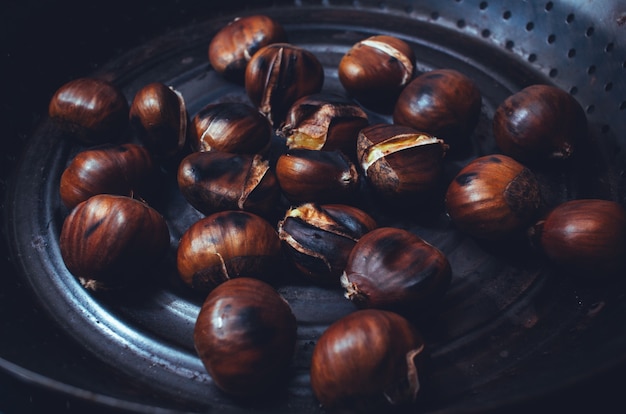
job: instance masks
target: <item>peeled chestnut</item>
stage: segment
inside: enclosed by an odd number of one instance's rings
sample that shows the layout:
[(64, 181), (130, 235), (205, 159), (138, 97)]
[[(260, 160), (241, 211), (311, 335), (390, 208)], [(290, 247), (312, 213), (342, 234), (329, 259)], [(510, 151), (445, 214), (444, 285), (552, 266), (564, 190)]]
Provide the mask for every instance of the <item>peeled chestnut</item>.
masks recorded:
[(268, 120), (256, 109), (244, 103), (236, 102), (224, 102), (205, 105), (192, 119), (192, 148), (198, 151), (210, 151), (214, 150), (235, 153), (262, 153), (269, 147), (272, 135), (272, 127)]
[(248, 96), (252, 102), (269, 120), (273, 126), (278, 127), (283, 121), (291, 105), (298, 99), (304, 96), (320, 92), (324, 81), (324, 71), (322, 65), (313, 53), (301, 47), (286, 43), (274, 43), (266, 46), (258, 50), (247, 65), (245, 75), (245, 88)]
[(495, 141), (502, 152), (522, 162), (530, 162), (545, 161), (553, 159), (567, 159), (572, 155), (576, 146), (586, 138), (587, 132), (587, 121), (585, 112), (573, 96), (557, 87), (546, 85), (531, 85), (508, 97), (496, 110), (493, 120), (493, 128)]
[(342, 151), (324, 151), (305, 149), (292, 149), (279, 157), (276, 164), (276, 175), (283, 193), (288, 200), (293, 203), (316, 202), (322, 203), (331, 202), (340, 202), (353, 196), (358, 188), (359, 182), (359, 175), (355, 165)]
[(447, 212), (458, 229), (472, 236), (483, 239), (496, 240), (512, 237), (529, 226), (537, 214), (541, 201), (539, 183), (531, 170), (508, 156), (497, 154), (477, 158), (464, 167), (451, 182), (446, 192), (445, 201)]
[(117, 145), (104, 145), (79, 152), (71, 161), (62, 173), (60, 181), (60, 194), (63, 204), (71, 209), (81, 202), (97, 194), (110, 194), (130, 196), (137, 198), (150, 196), (156, 185), (157, 172), (150, 152), (143, 146), (131, 143)]
[(191, 153), (182, 160), (179, 166), (177, 178), (179, 189), (186, 200), (196, 209), (206, 215), (223, 210), (245, 210), (266, 216), (273, 212), (280, 198), (280, 188), (274, 172), (270, 167), (269, 162), (260, 155), (240, 154), (235, 154), (216, 151)]
[(410, 127), (388, 124), (375, 124), (362, 129), (358, 135), (357, 142), (357, 157), (361, 168), (368, 182), (378, 193), (389, 199), (405, 199), (409, 197), (422, 195), (436, 187), (439, 183), (443, 170), (443, 160), (448, 148), (444, 141), (432, 135), (418, 131)]
[(254, 278), (242, 277), (226, 281), (211, 292), (205, 300), (197, 317), (193, 337), (195, 349), (215, 385), (223, 391), (234, 396), (247, 397), (265, 394), (281, 382), (287, 371), (295, 351), (297, 326), (295, 317), (287, 301), (269, 284)]
[(425, 344), (421, 335), (411, 323), (398, 314), (383, 310), (368, 309), (354, 312), (343, 317), (332, 324), (322, 333), (313, 350), (310, 373), (311, 387), (322, 408), (335, 412), (387, 412), (392, 408), (406, 408), (417, 401), (423, 382), (423, 367), (425, 358)]
[(466, 148), (469, 144), (469, 138), (478, 124), (482, 102), (481, 92), (471, 79), (458, 71), (449, 69), (437, 69), (422, 74), (413, 79), (402, 91), (395, 105), (393, 116), (394, 123), (409, 126), (423, 132), (431, 134), (443, 140), (450, 145), (453, 150)]
[(292, 105), (287, 114), (285, 123), (280, 127), (279, 134), (285, 137), (287, 147), (291, 149), (298, 148), (321, 150), (341, 150), (348, 154), (353, 153), (357, 136), (360, 130), (369, 124), (368, 117), (364, 110), (357, 104), (339, 95), (327, 93), (320, 93), (302, 97)]
[(191, 225), (181, 237), (177, 252), (177, 266), (180, 277), (189, 286), (197, 291), (208, 292), (227, 280), (243, 276), (269, 280), (275, 277), (281, 257), (281, 245), (276, 230), (266, 219), (252, 213), (241, 211), (221, 211), (203, 218)]
[(376, 35), (360, 41), (353, 45), (342, 58), (338, 67), (338, 76), (341, 83), (347, 92), (365, 106), (369, 108), (385, 112), (389, 112), (404, 87), (413, 79), (415, 68), (415, 55), (411, 47), (404, 41), (396, 37), (385, 35)]
[(86, 289), (93, 290), (121, 288), (150, 278), (152, 273), (169, 248), (169, 231), (165, 220), (161, 214), (143, 202), (126, 196), (101, 194), (92, 197), (76, 206), (65, 219), (61, 230), (59, 243), (61, 255), (67, 268), (80, 282)]
[(367, 233), (357, 241), (348, 258), (341, 280), (341, 284), (345, 290), (345, 297), (361, 308), (377, 308), (395, 311), (410, 317), (416, 316), (418, 312), (430, 310), (443, 296), (447, 290), (451, 281), (451, 267), (444, 253), (415, 234), (403, 229), (390, 227), (381, 227)]
[(184, 99), (181, 93), (171, 87), (159, 82), (153, 82), (140, 89), (136, 94), (131, 104), (129, 114), (130, 125), (135, 130), (140, 141), (156, 156), (160, 158), (169, 158), (179, 153), (186, 144), (187, 134), (188, 116)]
[(350, 252), (361, 236), (377, 227), (376, 221), (363, 210), (349, 205), (305, 203), (296, 207), (290, 208), (278, 225), (278, 234), (286, 249), (287, 255), (298, 270), (313, 281), (324, 284), (338, 284), (340, 276), (344, 269)]
[(118, 141), (122, 138), (126, 131), (128, 126), (129, 107), (126, 99), (122, 92), (113, 84), (105, 80), (93, 78), (78, 78), (63, 85), (55, 92), (50, 101), (48, 109), (49, 115), (57, 124), (61, 130), (82, 142), (89, 144)]
[(232, 81), (240, 83), (244, 83), (245, 69), (247, 64), (253, 55), (262, 47), (274, 43), (287, 43), (287, 35), (280, 23), (266, 15), (250, 15), (252, 16), (237, 17), (217, 32), (210, 42), (208, 50), (208, 58), (215, 71)]
[(626, 212), (623, 206), (613, 201), (598, 199), (581, 199), (567, 201), (558, 205), (532, 227), (529, 232), (532, 243), (560, 268), (575, 276), (591, 281), (617, 275), (623, 276), (626, 269)]

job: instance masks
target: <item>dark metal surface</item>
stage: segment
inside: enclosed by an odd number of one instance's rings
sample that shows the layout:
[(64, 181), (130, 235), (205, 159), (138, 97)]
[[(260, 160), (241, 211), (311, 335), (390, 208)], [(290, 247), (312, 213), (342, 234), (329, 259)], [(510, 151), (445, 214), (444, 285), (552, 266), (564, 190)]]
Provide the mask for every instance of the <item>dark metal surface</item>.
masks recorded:
[[(354, 309), (337, 291), (286, 281), (277, 286), (292, 306), (299, 323), (299, 338), (291, 380), (283, 393), (255, 402), (235, 401), (217, 391), (194, 353), (190, 335), (202, 298), (184, 288), (176, 278), (172, 259), (179, 236), (200, 215), (186, 204), (177, 191), (170, 166), (163, 171), (169, 179), (158, 208), (168, 218), (172, 235), (172, 255), (150, 288), (132, 295), (92, 295), (83, 290), (63, 265), (56, 242), (65, 212), (58, 197), (58, 180), (65, 164), (80, 147), (60, 138), (45, 118), (45, 104), (57, 86), (75, 77), (94, 73), (119, 83), (129, 100), (141, 86), (156, 79), (175, 86), (185, 96), (191, 116), (208, 102), (247, 99), (241, 87), (224, 81), (207, 65), (206, 50), (211, 35), (233, 17), (242, 13), (265, 13), (284, 23), (291, 41), (316, 53), (326, 70), (325, 90), (342, 91), (336, 75), (337, 62), (353, 43), (372, 34), (388, 33), (407, 40), (416, 52), (419, 70), (452, 67), (473, 78), (483, 93), (483, 112), (470, 153), (447, 161), (448, 179), (470, 158), (495, 151), (489, 120), (498, 104), (511, 93), (531, 83), (551, 82), (571, 92), (585, 108), (591, 125), (591, 138), (599, 150), (566, 174), (538, 170), (548, 205), (571, 197), (596, 196), (625, 202), (626, 88), (625, 7), (613, 2), (548, 2), (440, 1), (306, 1), (221, 4), (183, 1), (161, 6), (109, 4), (106, 8), (68, 3), (57, 9), (33, 1), (34, 9), (11, 8), (30, 30), (7, 18), (7, 67), (14, 82), (9, 88), (17, 103), (6, 111), (9, 134), (3, 169), (3, 272), (0, 307), (2, 311), (0, 366), (21, 381), (100, 406), (150, 413), (170, 409), (195, 412), (216, 411), (319, 412), (308, 385), (308, 362), (316, 339), (331, 322)], [(578, 391), (592, 389), (606, 402), (612, 390), (609, 375), (622, 375), (626, 356), (626, 287), (619, 281), (595, 289), (573, 283), (520, 244), (502, 247), (483, 244), (457, 233), (441, 210), (390, 215), (382, 205), (369, 201), (381, 223), (402, 226), (419, 234), (447, 253), (453, 269), (453, 283), (438, 317), (421, 327), (432, 349), (432, 374), (424, 407), (425, 412), (473, 412), (520, 409), (560, 400), (565, 407), (586, 407)], [(74, 25), (86, 33), (82, 39), (70, 27)], [(388, 120), (387, 116), (371, 113), (372, 120)], [(83, 20), (67, 17), (76, 8)], [(46, 40), (46, 30), (55, 31)]]

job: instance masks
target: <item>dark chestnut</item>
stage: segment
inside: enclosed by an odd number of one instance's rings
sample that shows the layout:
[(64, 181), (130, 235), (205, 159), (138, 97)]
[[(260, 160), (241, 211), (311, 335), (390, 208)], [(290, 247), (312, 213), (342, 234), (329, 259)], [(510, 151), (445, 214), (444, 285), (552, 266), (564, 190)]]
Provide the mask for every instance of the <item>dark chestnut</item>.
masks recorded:
[(626, 270), (626, 212), (623, 206), (617, 202), (600, 199), (580, 199), (567, 201), (558, 205), (548, 213), (546, 217), (538, 221), (529, 231), (532, 243), (560, 268), (575, 276), (591, 281), (601, 280), (611, 276), (619, 275), (623, 276)]
[(342, 96), (329, 93), (319, 93), (302, 97), (292, 105), (287, 114), (285, 123), (280, 127), (279, 134), (286, 138), (286, 144), (289, 149), (300, 148), (322, 150), (341, 150), (348, 154), (354, 153), (357, 136), (360, 130), (369, 124), (368, 115), (358, 104)]
[(235, 153), (245, 153), (249, 154), (265, 152), (270, 144), (272, 136), (272, 127), (268, 120), (256, 109), (248, 104), (237, 102), (223, 102), (205, 105), (192, 119), (191, 142), (193, 150), (200, 151), (210, 151), (214, 150)]
[(253, 56), (246, 68), (245, 79), (245, 86), (246, 92), (251, 101), (269, 120), (273, 127), (277, 127), (284, 121), (287, 112), (296, 100), (304, 96), (320, 92), (324, 82), (324, 71), (320, 62), (313, 53), (301, 47), (286, 43), (275, 43), (259, 49)]
[(193, 338), (196, 351), (215, 385), (224, 392), (239, 397), (252, 397), (266, 394), (276, 389), (277, 383), (282, 383), (295, 351), (297, 328), (296, 319), (287, 301), (269, 284), (254, 278), (242, 277), (226, 281), (211, 292), (204, 301), (195, 324)]
[(227, 280), (243, 276), (269, 280), (275, 277), (281, 257), (281, 244), (275, 229), (266, 219), (252, 213), (241, 211), (221, 211), (200, 219), (189, 227), (180, 239), (177, 252), (177, 266), (180, 277), (190, 287), (201, 292), (208, 292)]
[(449, 287), (452, 274), (450, 265), (444, 253), (415, 234), (404, 229), (389, 227), (381, 227), (367, 233), (357, 241), (348, 258), (344, 272), (341, 277), (341, 283), (346, 291), (345, 296), (359, 307), (366, 308), (377, 308), (395, 311), (407, 316), (414, 317), (418, 312), (431, 310), (443, 296)]
[(324, 151), (304, 149), (289, 150), (278, 158), (276, 165), (276, 175), (283, 193), (288, 200), (293, 203), (317, 202), (322, 203), (341, 202), (348, 199), (354, 195), (358, 188), (359, 182), (359, 174), (355, 165), (342, 151)]
[(168, 250), (170, 240), (168, 227), (162, 215), (142, 201), (124, 196), (101, 194), (92, 197), (76, 206), (65, 219), (61, 230), (59, 244), (61, 255), (68, 269), (86, 289), (94, 290), (122, 288), (136, 282), (149, 280), (154, 270)]
[(105, 80), (94, 78), (79, 78), (68, 82), (60, 87), (51, 98), (48, 109), (49, 117), (55, 121), (62, 131), (84, 143), (89, 144), (118, 141), (123, 138), (128, 128), (129, 106), (124, 94), (113, 84)]
[(343, 273), (349, 253), (361, 236), (377, 227), (376, 221), (366, 212), (353, 206), (337, 204), (325, 204), (307, 203), (289, 209), (278, 225), (278, 234), (286, 249), (287, 255), (296, 268), (312, 281), (323, 284), (339, 284), (339, 276)]
[(338, 68), (338, 76), (341, 83), (348, 93), (366, 107), (384, 112), (390, 112), (401, 91), (413, 79), (415, 68), (415, 55), (410, 45), (399, 38), (387, 35), (376, 35), (360, 41), (353, 45), (341, 59)]
[(539, 184), (534, 173), (524, 165), (505, 155), (495, 154), (480, 157), (470, 162), (457, 174), (448, 187), (445, 198), (446, 211), (458, 229), (472, 236), (483, 239), (496, 240), (513, 237), (521, 231), (525, 231), (535, 218), (541, 203)]
[(418, 131), (410, 127), (388, 124), (374, 124), (363, 129), (358, 133), (357, 144), (357, 158), (361, 168), (368, 182), (376, 191), (387, 199), (407, 199), (411, 197), (423, 195), (435, 188), (439, 184), (443, 169), (443, 160), (448, 149), (447, 144), (442, 140), (429, 134)]
[(235, 18), (217, 32), (210, 42), (208, 49), (208, 59), (215, 71), (232, 81), (243, 84), (246, 66), (254, 54), (262, 47), (274, 43), (287, 43), (287, 34), (280, 23), (266, 15), (251, 15)]
[(502, 152), (522, 162), (534, 162), (547, 161), (553, 159), (567, 159), (572, 155), (577, 145), (587, 137), (587, 119), (583, 109), (573, 96), (557, 87), (537, 84), (529, 86), (515, 93), (502, 102), (494, 114), (493, 123), (494, 137), (497, 145)]
[(81, 202), (97, 194), (108, 194), (123, 195), (138, 198), (145, 198), (151, 195), (156, 186), (157, 172), (153, 159), (149, 151), (141, 145), (130, 143), (116, 145), (106, 145), (81, 151), (72, 160), (62, 173), (60, 181), (60, 193), (61, 199), (65, 206), (71, 209)]
[(240, 154), (235, 154), (216, 151), (191, 153), (182, 160), (179, 166), (177, 178), (179, 189), (184, 198), (196, 209), (206, 215), (223, 210), (245, 210), (265, 216), (269, 216), (276, 208), (280, 198), (280, 188), (275, 173), (270, 167), (269, 162), (260, 155)]
[(402, 91), (396, 103), (393, 114), (394, 123), (408, 126), (433, 135), (449, 144), (452, 150), (463, 149), (469, 146), (469, 138), (478, 124), (481, 110), (482, 100), (481, 92), (473, 81), (467, 76), (455, 70), (447, 69), (437, 69), (422, 74), (413, 79)]
[(310, 377), (312, 390), (323, 408), (332, 412), (388, 412), (393, 408), (407, 409), (417, 401), (423, 384), (425, 352), (425, 343), (421, 335), (409, 321), (396, 313), (383, 310), (368, 309), (354, 312), (343, 317), (332, 324), (322, 333), (314, 348), (311, 361)]
[(158, 158), (169, 158), (179, 153), (185, 146), (187, 138), (188, 115), (183, 95), (172, 87), (159, 82), (153, 82), (142, 87), (135, 95), (130, 107), (129, 116), (130, 124), (136, 133), (140, 141)]

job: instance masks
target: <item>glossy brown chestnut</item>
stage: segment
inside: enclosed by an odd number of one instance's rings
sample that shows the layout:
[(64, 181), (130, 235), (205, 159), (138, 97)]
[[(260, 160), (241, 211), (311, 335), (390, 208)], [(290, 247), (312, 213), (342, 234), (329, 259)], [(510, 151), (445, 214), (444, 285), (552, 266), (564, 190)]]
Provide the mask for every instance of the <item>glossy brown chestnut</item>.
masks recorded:
[(626, 271), (626, 213), (623, 206), (613, 201), (598, 199), (581, 199), (568, 201), (558, 205), (544, 218), (536, 223), (529, 231), (532, 243), (560, 268), (573, 275), (592, 281), (598, 280), (617, 275), (623, 276)]
[(312, 391), (324, 409), (334, 412), (388, 412), (393, 408), (406, 408), (416, 402), (422, 388), (425, 353), (425, 344), (421, 335), (412, 324), (398, 314), (383, 310), (368, 309), (356, 311), (336, 321), (323, 332), (315, 346), (312, 356), (310, 374)]
[(429, 134), (418, 131), (410, 127), (388, 124), (375, 124), (362, 129), (358, 135), (357, 142), (357, 158), (361, 168), (368, 182), (378, 193), (389, 199), (401, 199), (424, 194), (434, 188), (439, 184), (443, 169), (443, 160), (448, 149), (444, 141)]
[(418, 312), (428, 310), (440, 300), (447, 290), (451, 281), (451, 267), (444, 253), (415, 234), (401, 228), (381, 227), (367, 233), (357, 241), (348, 258), (345, 269), (341, 277), (341, 283), (345, 291), (345, 297), (359, 307), (385, 309), (395, 311), (407, 316), (414, 317)]
[(55, 92), (50, 101), (48, 111), (50, 118), (55, 121), (61, 130), (82, 142), (89, 144), (120, 141), (128, 129), (129, 105), (123, 93), (113, 84), (105, 80), (93, 78), (78, 78), (63, 85)]
[(451, 149), (467, 147), (469, 138), (478, 124), (481, 109), (482, 99), (481, 92), (471, 79), (458, 71), (449, 69), (437, 69), (422, 74), (413, 79), (402, 91), (396, 103), (393, 114), (394, 123), (413, 127), (418, 130), (431, 134), (443, 140), (450, 145)]
[(256, 109), (244, 103), (235, 102), (211, 103), (201, 109), (192, 119), (191, 142), (193, 149), (197, 151), (210, 151), (214, 150), (235, 153), (262, 153), (269, 147), (272, 135), (272, 127), (268, 120)]
[(117, 145), (109, 144), (81, 151), (73, 158), (62, 174), (60, 181), (60, 194), (63, 204), (70, 209), (94, 195), (99, 194), (108, 194), (123, 195), (138, 198), (145, 198), (151, 195), (157, 183), (157, 172), (150, 152), (143, 146), (131, 143)]
[(278, 225), (278, 234), (286, 249), (286, 253), (290, 260), (300, 272), (314, 282), (325, 284), (334, 284), (338, 285), (340, 276), (344, 269), (350, 252), (361, 236), (377, 227), (376, 221), (364, 211), (353, 206), (337, 204), (323, 204), (307, 203), (289, 209)]
[(197, 317), (193, 335), (195, 349), (215, 385), (228, 394), (247, 397), (265, 394), (281, 382), (291, 362), (295, 349), (297, 328), (296, 319), (287, 301), (269, 284), (253, 278), (243, 277), (226, 281), (214, 289), (205, 300)]
[(346, 200), (353, 196), (358, 188), (359, 182), (359, 175), (356, 167), (342, 151), (324, 151), (304, 149), (289, 150), (278, 158), (276, 166), (276, 175), (283, 193), (288, 200), (295, 204), (310, 202), (326, 203), (339, 202)]
[(358, 104), (342, 96), (329, 93), (319, 93), (302, 97), (292, 105), (287, 114), (285, 123), (280, 127), (279, 134), (286, 138), (286, 144), (289, 149), (300, 148), (322, 150), (341, 150), (347, 154), (354, 153), (357, 136), (360, 130), (369, 124), (368, 116)]
[(360, 41), (353, 45), (342, 58), (338, 67), (338, 76), (341, 83), (348, 93), (366, 107), (384, 112), (390, 112), (401, 91), (413, 78), (415, 70), (415, 55), (411, 47), (404, 41), (396, 37), (385, 35), (376, 35)]
[(303, 48), (287, 43), (275, 43), (262, 48), (255, 53), (246, 68), (245, 79), (245, 86), (246, 92), (252, 103), (266, 116), (274, 127), (278, 127), (284, 120), (287, 112), (296, 100), (304, 96), (320, 92), (324, 82), (324, 73), (322, 65), (313, 53)]
[(447, 212), (458, 229), (476, 238), (495, 240), (507, 238), (525, 230), (534, 220), (541, 203), (541, 196), (538, 181), (531, 170), (508, 156), (497, 154), (477, 158), (464, 167), (451, 182), (446, 192), (445, 201)]
[(227, 280), (243, 276), (269, 280), (275, 277), (281, 257), (281, 245), (276, 230), (268, 221), (252, 213), (240, 211), (221, 211), (203, 218), (191, 225), (181, 237), (177, 252), (177, 266), (180, 277), (189, 287), (202, 292), (208, 292)]
[(494, 115), (493, 122), (494, 136), (496, 143), (502, 152), (522, 162), (530, 162), (545, 161), (553, 159), (567, 159), (572, 155), (577, 145), (585, 139), (587, 134), (587, 121), (585, 112), (573, 96), (557, 87), (546, 85), (531, 85), (510, 96), (500, 104)]
[(223, 210), (244, 210), (267, 216), (276, 209), (280, 196), (280, 188), (274, 172), (270, 167), (269, 162), (259, 155), (225, 153), (220, 151), (191, 153), (182, 160), (179, 166), (177, 178), (179, 189), (186, 200), (196, 209), (206, 215)]
[(147, 84), (137, 92), (131, 104), (129, 114), (130, 125), (136, 133), (140, 141), (158, 158), (169, 158), (177, 154), (185, 147), (187, 136), (188, 116), (184, 99), (181, 93), (171, 87), (159, 82)]
[(280, 23), (266, 15), (252, 15), (236, 18), (219, 30), (211, 40), (208, 49), (208, 58), (215, 71), (232, 81), (243, 84), (246, 65), (254, 54), (262, 47), (274, 43), (287, 43), (287, 35)]
[(94, 196), (76, 206), (64, 221), (61, 231), (59, 243), (61, 255), (67, 268), (80, 282), (84, 287), (90, 290), (113, 289), (127, 286), (138, 281), (149, 280), (154, 270), (168, 250), (170, 241), (168, 228), (165, 220), (161, 214), (143, 202), (129, 197), (103, 194)]

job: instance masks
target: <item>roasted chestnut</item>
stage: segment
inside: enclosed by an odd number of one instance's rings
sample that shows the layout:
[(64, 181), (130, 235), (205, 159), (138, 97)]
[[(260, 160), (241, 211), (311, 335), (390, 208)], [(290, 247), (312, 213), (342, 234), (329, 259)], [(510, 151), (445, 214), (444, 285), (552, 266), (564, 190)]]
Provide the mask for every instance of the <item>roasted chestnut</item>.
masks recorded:
[(458, 71), (449, 69), (437, 69), (422, 74), (413, 79), (402, 91), (395, 105), (393, 116), (394, 123), (409, 126), (442, 139), (455, 151), (467, 148), (469, 144), (469, 138), (478, 124), (481, 110), (482, 100), (481, 92), (471, 79)]
[(234, 396), (247, 397), (265, 394), (283, 380), (295, 352), (297, 324), (289, 304), (271, 285), (254, 278), (243, 277), (226, 281), (211, 292), (205, 300), (198, 315), (195, 325), (193, 338), (196, 351), (215, 385), (223, 391)]
[(305, 149), (295, 149), (288, 151), (279, 157), (276, 164), (276, 175), (283, 193), (288, 200), (295, 204), (310, 202), (328, 203), (345, 201), (353, 196), (359, 187), (359, 174), (355, 165), (345, 154), (338, 150), (332, 151), (324, 151)]
[(276, 275), (281, 256), (281, 244), (275, 229), (266, 219), (252, 213), (241, 211), (221, 211), (203, 218), (191, 225), (181, 237), (177, 252), (177, 266), (180, 277), (190, 287), (201, 292), (207, 292), (229, 279), (244, 276), (267, 280), (272, 280)]
[(124, 94), (113, 84), (105, 80), (94, 78), (79, 78), (68, 82), (60, 87), (54, 94), (49, 103), (48, 112), (51, 119), (55, 121), (59, 128), (65, 133), (84, 143), (89, 144), (118, 141), (122, 139), (128, 128), (129, 106)]
[(422, 195), (434, 188), (439, 184), (443, 169), (443, 160), (449, 147), (444, 141), (432, 135), (418, 131), (410, 127), (388, 124), (375, 124), (362, 129), (358, 135), (357, 142), (357, 158), (361, 168), (368, 182), (376, 191), (387, 199), (406, 199), (410, 197)]
[(337, 204), (329, 204), (321, 205), (314, 203), (307, 203), (289, 209), (278, 225), (278, 234), (286, 249), (287, 255), (296, 268), (312, 281), (324, 284), (338, 284), (339, 278), (343, 271), (349, 254), (357, 241), (366, 233), (377, 227), (376, 221), (366, 212), (353, 206)]
[(140, 145), (131, 143), (116, 145), (110, 144), (80, 151), (71, 161), (62, 173), (60, 181), (60, 194), (63, 204), (71, 209), (81, 202), (97, 194), (108, 194), (123, 195), (138, 198), (145, 198), (151, 195), (157, 183), (157, 171), (150, 153), (146, 148)]
[(285, 123), (280, 127), (279, 134), (286, 138), (286, 144), (289, 149), (300, 148), (320, 150), (342, 150), (347, 154), (354, 153), (357, 136), (360, 130), (369, 124), (368, 116), (359, 105), (339, 95), (328, 93), (319, 93), (302, 97), (292, 105), (287, 114)]
[(168, 227), (162, 215), (142, 201), (124, 196), (101, 194), (92, 197), (76, 206), (65, 219), (61, 230), (59, 244), (61, 256), (67, 268), (86, 289), (94, 290), (121, 288), (137, 282), (149, 280), (155, 267), (158, 266), (168, 249), (170, 240)]
[(626, 270), (626, 212), (623, 206), (616, 202), (602, 199), (580, 199), (567, 201), (558, 205), (548, 213), (546, 217), (538, 221), (529, 231), (532, 243), (560, 268), (575, 276), (591, 281), (600, 280), (612, 276), (618, 275), (623, 276)]
[(415, 55), (410, 45), (398, 38), (387, 35), (376, 35), (360, 41), (353, 45), (341, 59), (338, 68), (338, 76), (341, 83), (348, 93), (366, 107), (384, 112), (390, 112), (401, 91), (413, 79), (415, 68)]
[(426, 313), (432, 310), (448, 289), (452, 277), (451, 267), (443, 252), (408, 230), (390, 227), (381, 227), (367, 233), (359, 239), (350, 253), (343, 273), (340, 280), (345, 292), (345, 297), (361, 308), (377, 308), (391, 310), (412, 318), (418, 316), (419, 311)]
[(343, 317), (332, 324), (322, 333), (314, 348), (311, 361), (310, 378), (313, 393), (324, 409), (334, 412), (387, 412), (392, 408), (402, 408), (406, 409), (417, 401), (424, 381), (423, 368), (426, 356), (424, 340), (415, 327), (406, 319), (395, 313), (383, 310), (368, 309), (354, 312)]
[(203, 214), (208, 215), (223, 210), (244, 210), (267, 216), (275, 210), (280, 198), (280, 188), (274, 172), (270, 167), (269, 162), (260, 155), (240, 154), (235, 154), (216, 151), (191, 153), (182, 160), (179, 166), (177, 178), (179, 188), (182, 195), (192, 206)]
[(477, 158), (463, 168), (450, 183), (445, 196), (445, 205), (449, 216), (458, 229), (474, 237), (491, 240), (497, 240), (516, 236), (521, 231), (525, 231), (535, 218), (541, 203), (541, 197), (539, 184), (535, 175), (531, 170), (508, 156), (497, 154)]
[(567, 159), (572, 155), (576, 146), (586, 138), (587, 132), (587, 121), (585, 112), (573, 96), (557, 87), (546, 85), (531, 85), (510, 96), (500, 104), (494, 115), (493, 122), (494, 137), (497, 145), (502, 152), (522, 162), (529, 162), (546, 161), (552, 159)]
[(136, 94), (131, 104), (129, 114), (130, 125), (135, 131), (140, 141), (158, 158), (170, 158), (177, 154), (184, 148), (187, 138), (188, 115), (184, 99), (181, 93), (177, 91), (172, 87), (159, 82), (153, 82), (140, 89)]
[(275, 43), (259, 49), (253, 56), (246, 68), (245, 77), (245, 86), (246, 92), (251, 101), (269, 120), (273, 127), (277, 127), (282, 123), (288, 110), (296, 100), (304, 96), (320, 92), (324, 82), (324, 71), (322, 65), (313, 53), (301, 47), (286, 43)]
[(214, 150), (235, 153), (262, 153), (269, 147), (272, 136), (272, 127), (268, 120), (256, 109), (247, 104), (238, 102), (224, 102), (205, 105), (192, 119), (192, 148), (197, 151), (209, 151)]
[(232, 81), (243, 84), (246, 65), (254, 54), (262, 47), (274, 43), (287, 43), (287, 35), (281, 24), (268, 16), (262, 15), (250, 15), (252, 16), (237, 17), (217, 32), (210, 42), (208, 49), (208, 58), (215, 71)]

